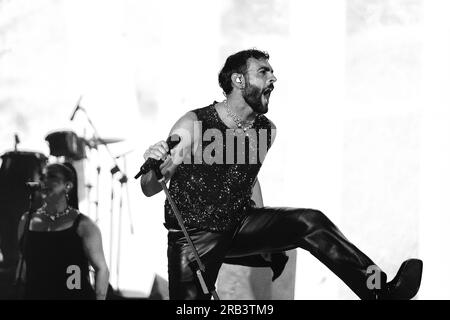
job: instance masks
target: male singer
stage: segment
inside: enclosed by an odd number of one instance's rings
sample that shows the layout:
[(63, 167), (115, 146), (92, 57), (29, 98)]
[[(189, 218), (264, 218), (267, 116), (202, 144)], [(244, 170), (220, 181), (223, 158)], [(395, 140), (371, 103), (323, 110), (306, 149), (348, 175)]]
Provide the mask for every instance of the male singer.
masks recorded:
[[(267, 53), (253, 49), (238, 52), (228, 57), (218, 77), (226, 98), (223, 102), (215, 102), (206, 107), (189, 111), (176, 122), (170, 133), (181, 136), (181, 141), (170, 153), (166, 141), (161, 141), (153, 145), (145, 152), (144, 157), (164, 160), (160, 169), (166, 180), (170, 180), (169, 191), (181, 214), (184, 222), (206, 268), (206, 281), (211, 288), (215, 282), (221, 265), (225, 262), (255, 266), (271, 266), (275, 277), (281, 273), (287, 260), (283, 251), (299, 247), (307, 250), (339, 277), (362, 299), (411, 299), (417, 294), (421, 282), (422, 260), (415, 259), (405, 260), (393, 281), (387, 282), (385, 273), (368, 257), (344, 237), (337, 227), (320, 211), (312, 209), (265, 207), (263, 203), (257, 175), (266, 153), (275, 140), (275, 125), (265, 116), (276, 79)], [(168, 255), (169, 293), (171, 299), (210, 299), (210, 294), (204, 294), (195, 273), (196, 265), (191, 251), (167, 200), (165, 206), (165, 225), (168, 230)], [(162, 190), (153, 171), (141, 177), (142, 192), (149, 197)], [(373, 276), (379, 276), (378, 286), (371, 281)]]

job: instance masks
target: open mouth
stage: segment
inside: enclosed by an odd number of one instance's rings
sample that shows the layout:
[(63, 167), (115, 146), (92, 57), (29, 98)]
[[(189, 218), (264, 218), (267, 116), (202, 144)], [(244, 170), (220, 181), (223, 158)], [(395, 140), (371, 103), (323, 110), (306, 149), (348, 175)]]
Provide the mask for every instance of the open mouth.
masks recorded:
[(266, 88), (263, 92), (264, 97), (267, 99), (269, 99), (272, 91), (273, 91), (274, 87), (273, 86), (271, 87)]

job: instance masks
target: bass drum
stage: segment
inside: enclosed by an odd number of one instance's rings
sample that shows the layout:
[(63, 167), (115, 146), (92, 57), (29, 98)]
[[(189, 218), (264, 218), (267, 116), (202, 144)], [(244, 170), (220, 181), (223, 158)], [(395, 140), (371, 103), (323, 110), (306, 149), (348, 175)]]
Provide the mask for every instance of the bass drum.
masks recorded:
[[(17, 230), (19, 221), (23, 213), (27, 211), (29, 207), (29, 193), (25, 185), (26, 182), (39, 180), (42, 173), (43, 169), (47, 163), (47, 157), (41, 153), (20, 151), (20, 152), (15, 151), (6, 153), (1, 156), (2, 162), (0, 169), (0, 248), (3, 257), (2, 266), (7, 267), (14, 266), (18, 260), (18, 252)], [(39, 199), (36, 199), (35, 207), (39, 205)]]

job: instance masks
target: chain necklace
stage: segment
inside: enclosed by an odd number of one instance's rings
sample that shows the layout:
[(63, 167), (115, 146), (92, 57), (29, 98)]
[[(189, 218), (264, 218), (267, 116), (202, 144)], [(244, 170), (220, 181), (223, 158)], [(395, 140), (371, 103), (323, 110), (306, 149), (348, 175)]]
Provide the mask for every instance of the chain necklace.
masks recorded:
[(54, 222), (58, 219), (69, 214), (70, 213), (72, 208), (69, 206), (66, 207), (62, 212), (58, 212), (55, 214), (49, 214), (46, 210), (47, 205), (45, 204), (37, 210), (37, 214), (41, 214), (45, 216), (51, 220), (53, 222)]
[(252, 128), (253, 124), (254, 124), (255, 120), (247, 121), (249, 120), (242, 120), (236, 113), (232, 111), (228, 104), (228, 100), (224, 100), (224, 102), (227, 114), (228, 114), (236, 125), (238, 129), (234, 131), (242, 130), (245, 134), (248, 129)]

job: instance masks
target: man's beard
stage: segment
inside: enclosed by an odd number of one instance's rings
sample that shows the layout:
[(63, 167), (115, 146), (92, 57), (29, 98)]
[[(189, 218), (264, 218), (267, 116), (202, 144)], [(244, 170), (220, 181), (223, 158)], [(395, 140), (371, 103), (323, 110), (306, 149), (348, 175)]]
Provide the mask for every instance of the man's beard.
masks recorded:
[(243, 97), (245, 102), (251, 107), (253, 111), (259, 114), (263, 114), (267, 113), (268, 109), (268, 101), (267, 99), (265, 105), (262, 100), (263, 96), (263, 90), (262, 90), (257, 87), (253, 85), (249, 84), (250, 85), (246, 85), (243, 91)]

